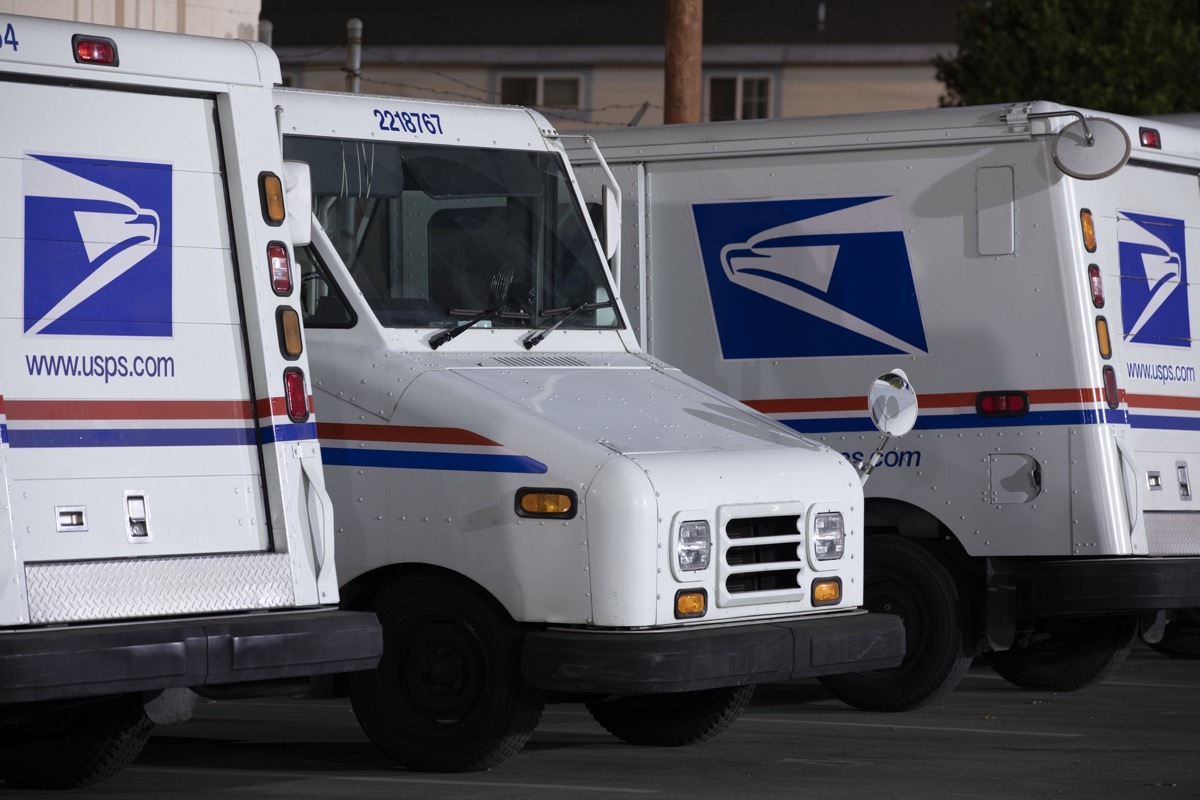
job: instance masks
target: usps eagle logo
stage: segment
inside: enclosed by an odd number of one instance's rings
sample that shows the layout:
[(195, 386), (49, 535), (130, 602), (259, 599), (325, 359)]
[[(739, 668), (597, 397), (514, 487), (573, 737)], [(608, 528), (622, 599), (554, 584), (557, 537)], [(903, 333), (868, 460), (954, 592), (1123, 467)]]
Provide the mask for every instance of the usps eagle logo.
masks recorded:
[(24, 330), (27, 335), (136, 336), (170, 336), (172, 331), (171, 233), (172, 173), (170, 165), (48, 155), (26, 154), (23, 163), (24, 221)]
[(1122, 322), (1125, 339), (1134, 343), (1186, 347), (1192, 346), (1187, 291), (1187, 264), (1185, 242), (1186, 227), (1183, 220), (1124, 211), (1119, 211), (1117, 221), (1119, 248)]
[(693, 204), (691, 209), (724, 359), (736, 359), (927, 353), (927, 343), (903, 230), (899, 200), (894, 194)]

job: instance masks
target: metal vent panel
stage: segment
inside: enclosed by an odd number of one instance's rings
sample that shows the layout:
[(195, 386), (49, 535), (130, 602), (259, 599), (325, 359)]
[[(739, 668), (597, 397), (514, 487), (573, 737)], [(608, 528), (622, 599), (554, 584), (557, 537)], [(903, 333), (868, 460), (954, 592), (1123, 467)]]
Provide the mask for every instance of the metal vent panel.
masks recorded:
[(590, 366), (588, 362), (572, 356), (556, 355), (513, 355), (509, 356), (496, 356), (493, 361), (505, 366), (520, 367), (583, 367)]
[(1149, 554), (1156, 556), (1173, 556), (1200, 555), (1200, 512), (1145, 512), (1144, 519)]
[(30, 619), (33, 624), (72, 622), (208, 613), (296, 606), (288, 554), (243, 554), (178, 558), (36, 563), (26, 565)]

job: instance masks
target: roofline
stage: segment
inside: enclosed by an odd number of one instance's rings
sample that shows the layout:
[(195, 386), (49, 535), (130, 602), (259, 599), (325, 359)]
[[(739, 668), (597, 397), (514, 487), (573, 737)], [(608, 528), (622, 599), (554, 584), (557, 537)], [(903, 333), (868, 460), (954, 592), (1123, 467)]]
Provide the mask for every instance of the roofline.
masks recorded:
[[(665, 48), (656, 45), (634, 46), (422, 46), (416, 47), (363, 45), (362, 56), (363, 65), (396, 64), (451, 64), (501, 66), (663, 65)], [(958, 46), (949, 42), (924, 44), (836, 44), (706, 45), (702, 53), (705, 67), (744, 65), (759, 67), (774, 66), (869, 65), (927, 65), (937, 56), (953, 56)], [(320, 49), (299, 46), (274, 48), (284, 68), (344, 62), (344, 48), (337, 44)]]

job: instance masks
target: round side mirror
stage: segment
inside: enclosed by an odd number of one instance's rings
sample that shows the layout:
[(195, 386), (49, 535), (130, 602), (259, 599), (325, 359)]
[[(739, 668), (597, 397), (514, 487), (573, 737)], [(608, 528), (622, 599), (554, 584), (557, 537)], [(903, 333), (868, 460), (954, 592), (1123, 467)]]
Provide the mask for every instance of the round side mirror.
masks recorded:
[(1125, 164), (1131, 154), (1131, 144), (1128, 136), (1122, 127), (1113, 121), (1102, 118), (1087, 118), (1085, 127), (1084, 120), (1077, 120), (1064, 127), (1056, 136), (1052, 149), (1052, 157), (1057, 167), (1068, 176), (1084, 180), (1093, 180), (1113, 174)]
[(903, 436), (914, 427), (918, 414), (917, 395), (909, 383), (906, 374), (898, 369), (882, 375), (873, 382), (868, 395), (868, 406), (873, 423), (880, 431), (889, 436)]

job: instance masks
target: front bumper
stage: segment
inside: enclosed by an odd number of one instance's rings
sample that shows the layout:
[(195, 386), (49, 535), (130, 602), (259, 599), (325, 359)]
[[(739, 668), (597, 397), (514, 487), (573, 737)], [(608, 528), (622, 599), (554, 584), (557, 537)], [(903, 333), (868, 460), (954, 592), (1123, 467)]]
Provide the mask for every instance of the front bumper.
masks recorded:
[(858, 612), (807, 619), (661, 631), (601, 631), (548, 630), (529, 633), (524, 641), (522, 665), (524, 679), (532, 686), (548, 691), (620, 694), (672, 693), (898, 666), (904, 654), (904, 628), (899, 616)]
[(375, 668), (382, 651), (382, 632), (376, 616), (370, 612), (344, 611), (331, 608), (105, 625), (84, 625), (49, 629), (15, 630), (0, 633), (0, 703), (24, 702), (336, 673)]
[(1040, 615), (1102, 614), (1200, 607), (1200, 558), (1122, 557), (1121, 558), (1060, 560), (1035, 563), (1032, 567), (1030, 594), (1033, 608)]

